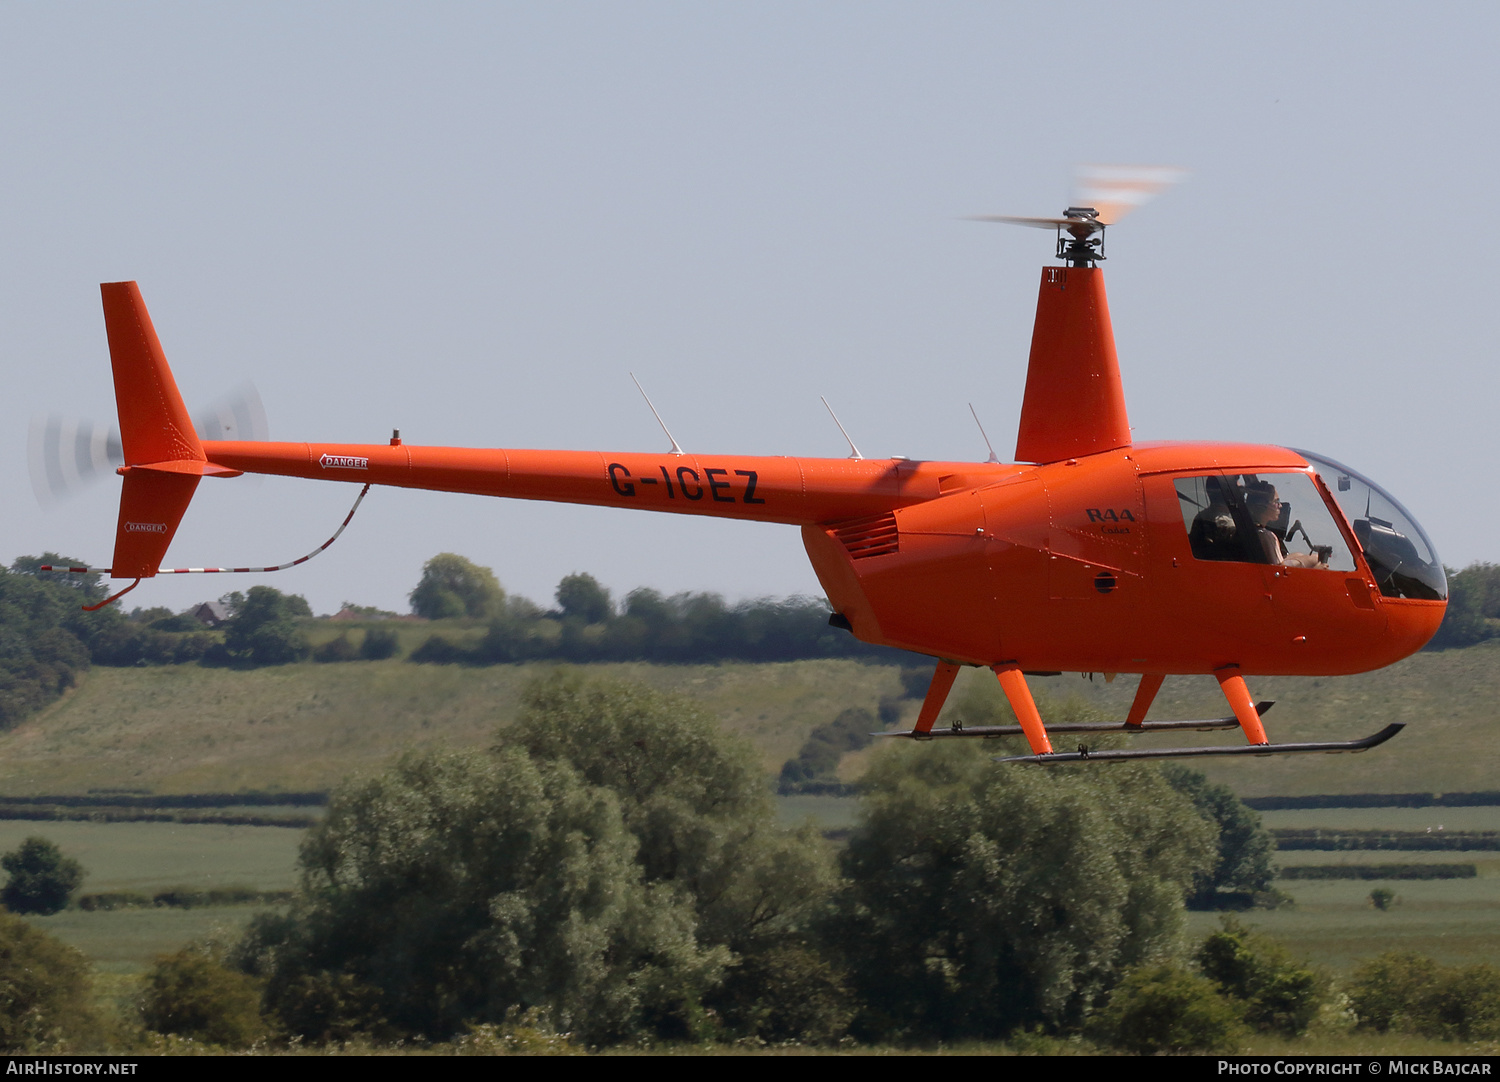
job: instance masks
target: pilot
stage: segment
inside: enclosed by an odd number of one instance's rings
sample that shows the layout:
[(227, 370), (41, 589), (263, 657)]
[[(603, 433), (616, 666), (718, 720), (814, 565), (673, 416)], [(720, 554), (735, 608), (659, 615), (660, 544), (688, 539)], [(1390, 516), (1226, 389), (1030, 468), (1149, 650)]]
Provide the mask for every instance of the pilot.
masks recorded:
[(1263, 554), (1263, 562), (1276, 565), (1311, 568), (1325, 566), (1321, 554), (1314, 552), (1289, 552), (1280, 536), (1269, 527), (1281, 518), (1282, 504), (1274, 486), (1269, 481), (1253, 481), (1246, 486), (1245, 505), (1257, 528), (1255, 542), (1259, 544)]

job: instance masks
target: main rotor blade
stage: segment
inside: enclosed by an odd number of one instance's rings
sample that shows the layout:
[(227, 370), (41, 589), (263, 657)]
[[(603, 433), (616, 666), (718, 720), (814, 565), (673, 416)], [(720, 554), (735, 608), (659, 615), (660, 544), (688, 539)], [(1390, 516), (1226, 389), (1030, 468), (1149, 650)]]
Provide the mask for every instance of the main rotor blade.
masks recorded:
[(988, 215), (967, 216), (962, 220), (1012, 224), (1045, 229), (1053, 229), (1080, 224), (1081, 219), (1030, 217)]
[(1188, 171), (1175, 167), (1159, 166), (1103, 165), (1081, 165), (1075, 172), (1074, 205), (1094, 207), (1099, 213), (1098, 220), (1105, 225), (1112, 225), (1162, 191), (1185, 178)]

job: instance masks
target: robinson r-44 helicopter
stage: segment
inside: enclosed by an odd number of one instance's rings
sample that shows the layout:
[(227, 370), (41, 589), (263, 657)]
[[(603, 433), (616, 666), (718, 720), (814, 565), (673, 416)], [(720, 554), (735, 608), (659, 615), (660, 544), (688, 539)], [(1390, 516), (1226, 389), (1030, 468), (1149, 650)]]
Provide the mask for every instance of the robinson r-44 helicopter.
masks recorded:
[[(306, 561), (265, 568), (161, 568), (161, 563), (201, 478), (260, 473), (357, 484), (379, 485), (781, 523), (797, 527), (832, 610), (830, 623), (868, 641), (934, 657), (936, 669), (913, 730), (893, 735), (919, 739), (1024, 735), (1032, 754), (1004, 760), (1033, 762), (1365, 750), (1395, 735), (1397, 724), (1362, 740), (1338, 743), (1270, 743), (1245, 678), (1266, 675), (1345, 675), (1384, 667), (1420, 649), (1437, 629), (1446, 608), (1445, 572), (1427, 536), (1396, 499), (1365, 477), (1326, 457), (1279, 446), (1198, 442), (1132, 443), (1101, 270), (1103, 232), (1125, 206), (1071, 207), (1060, 218), (991, 220), (1056, 229), (1058, 264), (1042, 272), (1014, 463), (861, 458), (831, 459), (688, 454), (676, 445), (662, 453), (447, 448), (403, 444), (348, 445), (200, 438), (183, 402), (135, 282), (101, 285), (119, 416), (122, 494), (111, 567), (43, 569), (104, 572), (133, 582), (109, 601), (159, 573), (271, 571)], [(1026, 677), (1066, 671), (1142, 674), (1125, 721), (1047, 726), (1031, 696)], [(933, 725), (961, 666), (991, 668), (1020, 724), (966, 729)], [(1229, 729), (1243, 729), (1245, 744), (1055, 752), (1050, 735)], [(1232, 714), (1203, 721), (1147, 721), (1154, 697), (1168, 674), (1201, 674), (1218, 680)], [(102, 433), (83, 454), (103, 454)]]

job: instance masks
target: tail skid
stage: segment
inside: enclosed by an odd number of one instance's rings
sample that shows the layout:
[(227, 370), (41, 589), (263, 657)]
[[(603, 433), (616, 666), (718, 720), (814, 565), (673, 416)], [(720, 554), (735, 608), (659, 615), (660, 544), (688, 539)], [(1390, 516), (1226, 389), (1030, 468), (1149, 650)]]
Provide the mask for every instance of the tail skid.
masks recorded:
[[(158, 569), (155, 574), (196, 574), (265, 573), (283, 570), (305, 563), (324, 552), (336, 542), (350, 523), (372, 486), (366, 483), (361, 490), (352, 507), (334, 534), (320, 546), (303, 556), (275, 566), (255, 567), (213, 567)], [(115, 575), (112, 568), (99, 568), (83, 566), (71, 566), (41, 565), (37, 570), (55, 572), (108, 574), (114, 577), (124, 577)], [(94, 611), (116, 600), (139, 584), (141, 575), (131, 585), (93, 606), (84, 606), (86, 611)]]

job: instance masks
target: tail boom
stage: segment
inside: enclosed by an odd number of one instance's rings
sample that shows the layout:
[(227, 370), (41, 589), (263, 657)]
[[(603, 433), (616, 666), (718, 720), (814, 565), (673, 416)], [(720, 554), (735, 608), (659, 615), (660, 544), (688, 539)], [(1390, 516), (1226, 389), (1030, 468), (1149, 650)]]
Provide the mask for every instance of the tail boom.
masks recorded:
[(365, 445), (206, 441), (203, 446), (210, 463), (234, 472), (257, 473), (523, 499), (618, 507), (799, 525), (823, 524), (877, 514), (936, 498), (950, 490), (991, 483), (1018, 468), (990, 464), (736, 456), (719, 456), (504, 449), (474, 449), (381, 444)]

